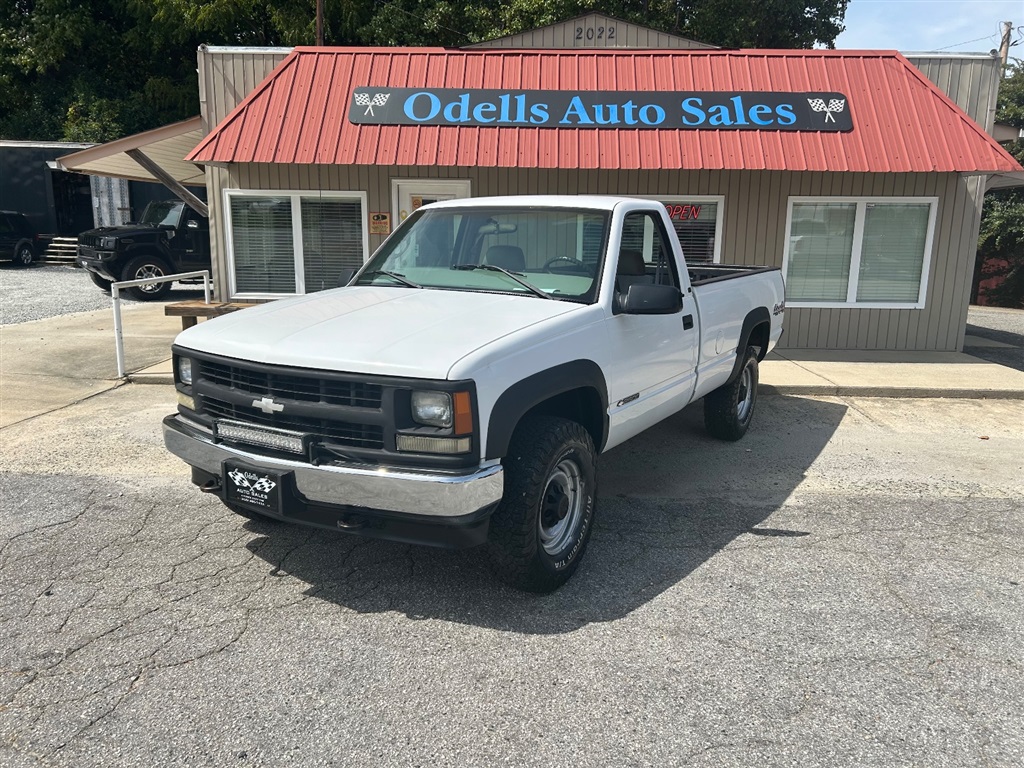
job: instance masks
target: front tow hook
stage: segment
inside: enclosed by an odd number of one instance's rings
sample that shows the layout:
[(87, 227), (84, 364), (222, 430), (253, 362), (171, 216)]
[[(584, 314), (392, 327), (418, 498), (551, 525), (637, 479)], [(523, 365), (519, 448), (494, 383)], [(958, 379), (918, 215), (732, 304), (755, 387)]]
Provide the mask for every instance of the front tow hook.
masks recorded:
[(211, 479), (199, 486), (199, 490), (202, 492), (207, 493), (219, 494), (222, 488), (221, 482), (219, 478)]

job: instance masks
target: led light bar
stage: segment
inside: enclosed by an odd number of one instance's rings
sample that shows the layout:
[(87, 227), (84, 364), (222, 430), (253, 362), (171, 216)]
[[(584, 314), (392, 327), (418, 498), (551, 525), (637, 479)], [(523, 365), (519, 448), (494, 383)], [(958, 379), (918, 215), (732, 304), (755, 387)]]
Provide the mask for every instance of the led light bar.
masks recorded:
[(306, 454), (306, 434), (224, 420), (218, 420), (215, 424), (215, 439), (235, 441), (298, 454)]
[(448, 454), (469, 452), (471, 445), (471, 438), (467, 437), (460, 438), (420, 436), (416, 435), (397, 435), (396, 446), (398, 450), (410, 452)]

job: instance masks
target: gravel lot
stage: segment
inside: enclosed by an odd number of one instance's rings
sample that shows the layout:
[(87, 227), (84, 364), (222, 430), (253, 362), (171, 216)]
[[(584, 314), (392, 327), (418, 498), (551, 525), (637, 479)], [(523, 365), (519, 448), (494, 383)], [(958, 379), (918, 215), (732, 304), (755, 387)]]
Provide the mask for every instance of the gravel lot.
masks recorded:
[[(5, 262), (0, 264), (0, 324), (14, 324), (58, 316), (111, 308), (111, 299), (91, 282), (84, 270), (72, 266), (35, 264), (27, 268), (19, 268)], [(195, 286), (183, 286), (175, 285), (165, 301), (178, 301), (202, 297), (202, 290), (196, 290)], [(123, 303), (138, 303), (122, 296)]]

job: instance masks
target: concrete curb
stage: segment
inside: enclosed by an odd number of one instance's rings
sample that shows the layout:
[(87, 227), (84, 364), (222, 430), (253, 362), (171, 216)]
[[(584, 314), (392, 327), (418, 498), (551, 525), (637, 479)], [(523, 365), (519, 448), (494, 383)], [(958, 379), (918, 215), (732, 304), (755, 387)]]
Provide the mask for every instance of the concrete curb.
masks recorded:
[(1012, 400), (1024, 400), (1024, 391), (1012, 389), (975, 389), (953, 388), (859, 386), (827, 385), (776, 385), (760, 383), (759, 387), (760, 395), (797, 395), (847, 397), (902, 398), (912, 399), (919, 398), (977, 399)]
[(173, 374), (169, 373), (151, 373), (137, 372), (135, 373), (129, 373), (126, 377), (129, 382), (139, 384), (174, 384)]

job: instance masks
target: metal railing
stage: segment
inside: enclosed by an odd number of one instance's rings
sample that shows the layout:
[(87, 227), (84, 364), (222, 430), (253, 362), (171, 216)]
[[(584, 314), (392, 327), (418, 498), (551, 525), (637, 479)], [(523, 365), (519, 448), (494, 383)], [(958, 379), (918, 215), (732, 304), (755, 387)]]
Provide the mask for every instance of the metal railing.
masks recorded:
[(117, 372), (118, 378), (125, 378), (124, 345), (122, 327), (119, 289), (144, 285), (150, 285), (176, 281), (194, 277), (203, 277), (205, 304), (211, 304), (211, 282), (209, 270), (196, 271), (150, 278), (113, 282), (111, 286), (111, 294), (113, 306), (114, 320), (115, 343), (117, 360)]

